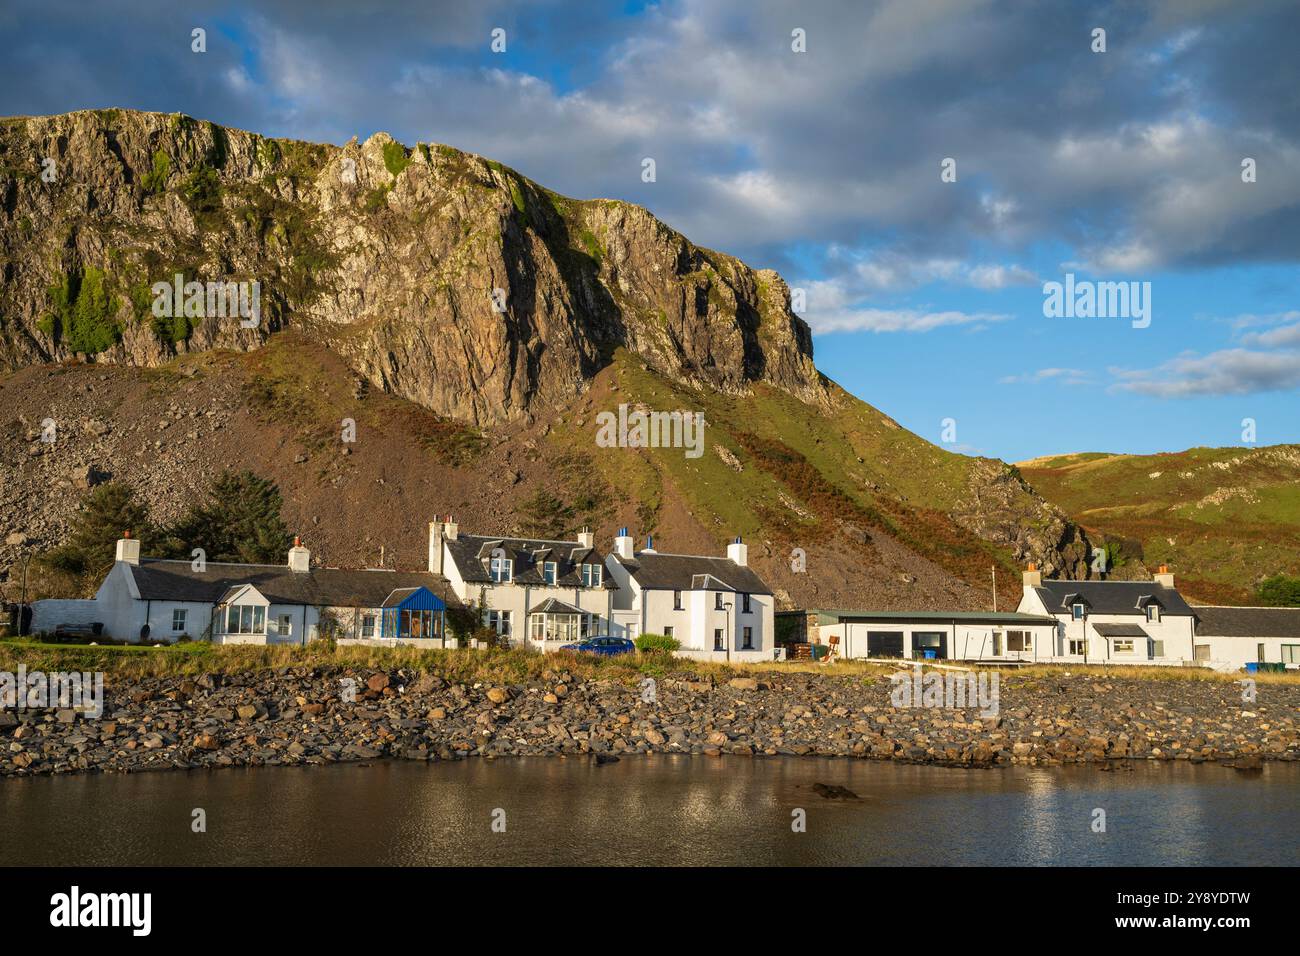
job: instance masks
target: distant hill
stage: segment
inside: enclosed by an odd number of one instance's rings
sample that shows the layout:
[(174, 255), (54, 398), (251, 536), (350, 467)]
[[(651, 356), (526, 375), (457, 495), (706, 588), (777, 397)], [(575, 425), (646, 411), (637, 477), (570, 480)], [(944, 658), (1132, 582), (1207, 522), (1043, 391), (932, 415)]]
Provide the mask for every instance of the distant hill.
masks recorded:
[(1017, 465), (1024, 478), (1047, 499), (1059, 505), (1088, 532), (1095, 545), (1102, 540), (1116, 546), (1129, 563), (1140, 561), (1148, 568), (1167, 561), (1184, 593), (1203, 602), (1250, 603), (1260, 580), (1277, 573), (1300, 573), (1300, 445), (1280, 445), (1255, 448), (1194, 448), (1183, 452), (1148, 455), (1085, 453), (1037, 458)]

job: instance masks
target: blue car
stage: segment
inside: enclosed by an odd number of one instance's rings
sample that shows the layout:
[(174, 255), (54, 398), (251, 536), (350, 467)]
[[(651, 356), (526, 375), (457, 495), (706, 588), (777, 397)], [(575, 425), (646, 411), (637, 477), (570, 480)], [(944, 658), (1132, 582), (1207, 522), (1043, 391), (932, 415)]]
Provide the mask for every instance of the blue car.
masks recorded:
[(607, 656), (612, 656), (635, 652), (635, 645), (631, 640), (616, 637), (600, 636), (587, 639), (575, 644), (563, 645), (560, 650), (583, 652)]

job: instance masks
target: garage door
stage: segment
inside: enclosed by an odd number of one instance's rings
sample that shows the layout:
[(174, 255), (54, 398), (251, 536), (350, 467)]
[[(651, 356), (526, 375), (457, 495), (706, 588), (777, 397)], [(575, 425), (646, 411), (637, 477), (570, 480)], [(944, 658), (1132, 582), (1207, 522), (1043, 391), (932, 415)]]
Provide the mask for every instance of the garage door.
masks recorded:
[(869, 631), (867, 635), (868, 656), (875, 658), (903, 658), (904, 632)]

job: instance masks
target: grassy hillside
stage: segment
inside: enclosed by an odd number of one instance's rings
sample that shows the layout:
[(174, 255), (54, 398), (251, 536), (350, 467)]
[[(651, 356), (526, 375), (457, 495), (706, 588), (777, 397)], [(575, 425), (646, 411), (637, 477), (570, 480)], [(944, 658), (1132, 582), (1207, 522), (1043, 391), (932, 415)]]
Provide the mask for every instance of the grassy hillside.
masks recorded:
[(1185, 594), (1205, 602), (1249, 603), (1261, 579), (1277, 573), (1296, 574), (1300, 569), (1300, 446), (1280, 445), (1257, 448), (1195, 448), (1183, 452), (1152, 455), (1117, 455), (1091, 453), (1043, 458), (1020, 463), (1021, 474), (1043, 495), (1060, 506), (1094, 536), (1119, 545), (1129, 561), (1143, 561), (1149, 567), (1169, 562)]

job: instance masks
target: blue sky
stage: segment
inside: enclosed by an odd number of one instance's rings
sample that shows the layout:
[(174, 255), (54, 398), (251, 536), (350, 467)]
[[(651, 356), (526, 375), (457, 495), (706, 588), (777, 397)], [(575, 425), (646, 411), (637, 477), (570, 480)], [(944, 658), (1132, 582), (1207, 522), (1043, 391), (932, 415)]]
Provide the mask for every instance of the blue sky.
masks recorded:
[[(1300, 5), (1283, 3), (1195, 2), (1014, 4), (920, 0), (872, 3), (733, 3), (710, 0), (650, 3), (193, 3), (180, 10), (155, 3), (19, 2), (0, 9), (0, 114), (33, 114), (112, 106), (185, 113), (268, 134), (342, 143), (383, 129), (405, 142), (440, 141), (490, 156), (565, 194), (640, 202), (696, 242), (778, 270), (803, 293), (821, 370), (931, 441), (940, 441), (943, 419), (956, 420), (955, 449), (1014, 460), (1074, 450), (1149, 452), (1242, 442), (1242, 419), (1254, 419), (1259, 443), (1300, 442), (1300, 56)], [(1070, 272), (1082, 280), (1151, 283), (1152, 322), (1138, 329), (1126, 318), (1048, 318), (1042, 286)], [(207, 53), (191, 52), (193, 28), (207, 29)], [(640, 181), (644, 157), (656, 159), (657, 182)], [(956, 161), (956, 182), (940, 181), (944, 158)], [(1256, 182), (1241, 181), (1245, 157), (1256, 160)], [(489, 49), (495, 28), (505, 29), (506, 52)], [(1106, 52), (1092, 51), (1096, 28), (1106, 30)], [(806, 53), (791, 50), (795, 29), (806, 35)]]

